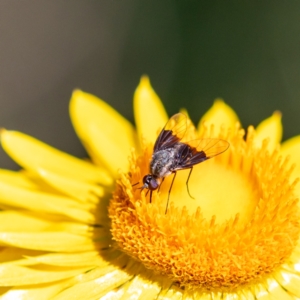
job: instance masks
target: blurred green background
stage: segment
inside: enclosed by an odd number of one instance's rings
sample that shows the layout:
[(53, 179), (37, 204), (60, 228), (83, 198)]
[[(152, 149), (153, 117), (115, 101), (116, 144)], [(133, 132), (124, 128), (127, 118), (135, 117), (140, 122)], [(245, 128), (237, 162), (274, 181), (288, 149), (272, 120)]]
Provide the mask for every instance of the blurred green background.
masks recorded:
[[(236, 110), (244, 126), (255, 125), (278, 109), (283, 113), (284, 139), (300, 134), (299, 118), (300, 106), (300, 1), (259, 1), (133, 0), (79, 1), (75, 0), (55, 1), (3, 1), (0, 6), (0, 127), (22, 131), (44, 141), (57, 148), (80, 157), (84, 156), (85, 152), (73, 130), (68, 115), (68, 104), (73, 88), (80, 88), (101, 97), (133, 122), (132, 96), (142, 74), (148, 74), (154, 88), (163, 101), (170, 115), (182, 107), (186, 107), (195, 123), (208, 108), (216, 97), (221, 97)], [(18, 168), (1, 150), (0, 155), (0, 168)]]

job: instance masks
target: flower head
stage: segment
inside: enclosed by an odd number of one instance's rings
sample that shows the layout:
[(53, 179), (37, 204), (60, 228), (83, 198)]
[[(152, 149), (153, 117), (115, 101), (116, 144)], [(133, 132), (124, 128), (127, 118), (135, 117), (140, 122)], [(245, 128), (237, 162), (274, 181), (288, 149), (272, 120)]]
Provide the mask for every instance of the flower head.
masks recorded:
[[(77, 159), (22, 133), (2, 130), (1, 135), (2, 148), (23, 168), (18, 172), (0, 170), (0, 204), (2, 209), (0, 222), (1, 262), (0, 282), (3, 299), (15, 298), (46, 299), (122, 299), (180, 299), (184, 297), (194, 299), (253, 299), (265, 295), (275, 299), (295, 299), (300, 296), (300, 249), (298, 243), (300, 230), (297, 177), (300, 173), (299, 136), (287, 141), (280, 147), (281, 134), (280, 113), (276, 112), (256, 128), (250, 127), (246, 132), (240, 127), (238, 118), (234, 111), (219, 98), (202, 118), (196, 128), (188, 118), (186, 138), (190, 140), (211, 138), (225, 140), (230, 143), (229, 149), (216, 157), (195, 166), (189, 179), (189, 170), (179, 170), (172, 186), (173, 176), (166, 176), (159, 189), (150, 194), (136, 186), (148, 172), (155, 140), (168, 119), (162, 104), (153, 90), (147, 77), (143, 76), (134, 96), (136, 128), (103, 101), (91, 95), (78, 90), (73, 93), (70, 105), (71, 116), (76, 132), (89, 153), (91, 161)], [(166, 214), (168, 197), (170, 204)]]

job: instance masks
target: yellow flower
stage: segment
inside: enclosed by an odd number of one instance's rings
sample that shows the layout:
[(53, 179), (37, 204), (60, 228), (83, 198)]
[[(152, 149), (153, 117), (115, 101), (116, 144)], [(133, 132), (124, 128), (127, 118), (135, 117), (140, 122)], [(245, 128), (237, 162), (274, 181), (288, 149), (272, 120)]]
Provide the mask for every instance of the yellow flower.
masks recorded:
[(0, 244), (0, 299), (300, 299), (299, 197), (300, 190), (296, 183), (300, 173), (300, 136), (280, 144), (282, 132), (280, 115), (277, 111), (256, 128), (250, 127), (245, 134), (234, 111), (219, 98), (212, 107), (202, 118), (197, 128), (188, 120), (188, 137), (193, 138), (217, 138), (226, 140), (231, 144), (227, 151), (194, 167), (189, 183), (189, 189), (194, 199), (188, 196), (186, 185), (188, 171), (178, 171), (170, 196), (170, 204), (166, 214), (165, 210), (172, 176), (167, 176), (159, 192), (153, 192), (151, 204), (148, 195), (133, 184), (142, 181), (143, 176), (149, 173), (149, 165), (155, 140), (168, 118), (159, 98), (153, 90), (147, 77), (143, 76), (134, 96), (134, 110), (137, 129), (102, 100), (81, 91), (74, 91), (70, 105), (71, 118), (76, 131), (92, 160), (83, 160), (70, 156), (20, 132), (1, 130), (1, 146), (23, 169), (18, 172), (0, 170)]

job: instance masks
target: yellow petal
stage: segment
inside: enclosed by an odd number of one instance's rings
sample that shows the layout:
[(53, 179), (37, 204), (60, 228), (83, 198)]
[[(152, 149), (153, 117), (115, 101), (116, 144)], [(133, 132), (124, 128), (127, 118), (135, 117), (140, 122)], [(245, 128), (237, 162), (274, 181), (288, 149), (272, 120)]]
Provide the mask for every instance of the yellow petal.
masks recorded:
[(0, 231), (5, 232), (31, 232), (54, 231), (60, 231), (82, 235), (89, 237), (94, 237), (95, 234), (100, 235), (106, 235), (107, 230), (103, 228), (96, 228), (93, 230), (91, 230), (91, 226), (84, 224), (76, 222), (65, 222), (61, 220), (50, 220), (50, 216), (46, 219), (39, 213), (35, 216), (33, 212), (30, 213), (30, 215), (25, 212), (7, 211), (2, 211), (0, 214), (0, 218), (1, 222)]
[[(242, 300), (237, 293), (225, 293), (227, 292), (223, 293), (222, 298), (222, 300)], [(206, 298), (207, 300), (210, 298)], [(201, 297), (200, 299), (202, 299)]]
[(13, 264), (26, 266), (27, 265), (35, 265), (38, 263), (34, 261), (30, 261), (26, 258), (23, 258), (27, 255), (33, 257), (38, 255), (42, 255), (46, 252), (28, 249), (24, 249), (11, 247), (2, 248), (2, 249), (0, 253), (0, 261), (1, 265), (8, 264)]
[(73, 178), (62, 176), (58, 173), (54, 173), (48, 170), (40, 170), (39, 173), (42, 178), (50, 185), (56, 189), (69, 196), (83, 202), (90, 201), (94, 203), (98, 203), (100, 197), (104, 196), (105, 190), (103, 187), (91, 183), (78, 180)]
[[(27, 249), (39, 250), (50, 251), (61, 251), (68, 252), (83, 251), (94, 250), (96, 246), (91, 239), (77, 235), (64, 232), (48, 232), (36, 233), (38, 232), (30, 233), (16, 233), (0, 232), (0, 242), (4, 245), (10, 245)], [(104, 245), (108, 245), (110, 241), (107, 237), (107, 240), (103, 242)]]
[(156, 299), (156, 298), (159, 293), (161, 289), (161, 287), (155, 282), (150, 281), (146, 279), (141, 276), (138, 275), (132, 280), (123, 296), (124, 299), (136, 299), (140, 298), (145, 300)]
[(274, 274), (275, 279), (284, 289), (293, 294), (297, 297), (300, 297), (300, 288), (299, 290), (300, 282), (300, 277), (299, 275), (284, 271), (280, 271)]
[(255, 296), (254, 296), (252, 291), (248, 288), (244, 288), (240, 291), (239, 295), (241, 300), (254, 300), (256, 299)]
[(287, 293), (287, 291), (282, 288), (275, 279), (269, 278), (266, 283), (267, 287), (268, 290), (273, 300), (293, 300), (294, 298)]
[(272, 300), (268, 291), (264, 285), (262, 284), (258, 284), (251, 287), (253, 288), (253, 292), (255, 295), (255, 299), (260, 300)]
[(94, 209), (94, 205), (90, 204), (76, 202), (71, 198), (64, 197), (46, 193), (24, 189), (19, 187), (8, 184), (4, 182), (0, 182), (0, 197), (2, 204), (9, 206), (13, 206), (27, 209), (30, 211), (36, 211), (45, 212), (68, 216), (69, 217), (87, 223), (93, 223), (96, 217), (88, 211)]
[[(87, 252), (69, 253), (54, 253), (37, 256), (31, 257), (25, 256), (30, 260), (36, 263), (40, 263), (50, 265), (71, 267), (74, 266), (87, 266), (96, 265), (99, 267), (103, 267), (108, 265), (109, 261), (100, 256), (98, 251), (85, 251)], [(111, 254), (109, 257), (110, 259), (118, 254)]]
[(300, 136), (296, 136), (284, 142), (281, 147), (281, 151), (284, 156), (290, 156), (290, 162), (293, 164), (297, 164), (293, 173), (294, 177), (300, 177)]
[[(3, 295), (10, 291), (12, 289), (9, 287), (0, 287), (0, 295), (1, 299), (3, 299)], [(16, 299), (12, 297), (10, 298), (4, 298), (7, 299)]]
[(138, 132), (139, 138), (147, 139), (145, 141), (154, 143), (157, 137), (159, 132), (167, 122), (168, 118), (167, 114), (160, 99), (152, 88), (148, 76), (143, 76), (140, 81), (140, 83), (135, 92), (134, 97), (134, 110), (135, 120)]
[(68, 285), (69, 280), (63, 280), (56, 283), (51, 282), (51, 283), (46, 284), (40, 284), (36, 286), (31, 286), (33, 285), (25, 286), (23, 284), (21, 288), (13, 288), (8, 291), (4, 294), (1, 294), (1, 300), (10, 300), (14, 299), (23, 300), (35, 300), (33, 299), (41, 300), (45, 300), (52, 299), (52, 297), (58, 294), (61, 290), (65, 289)]
[(7, 231), (11, 232), (23, 230), (24, 231), (37, 232), (42, 231), (49, 227), (49, 223), (45, 220), (40, 219), (29, 216), (31, 215), (27, 215), (14, 211), (1, 211), (0, 214), (0, 218), (1, 222), (0, 231)]
[(0, 267), (0, 280), (1, 286), (9, 286), (35, 284), (45, 283), (59, 280), (67, 278), (85, 272), (89, 270), (87, 267), (83, 268), (60, 268), (62, 269), (48, 267), (45, 271), (42, 266), (42, 269), (37, 268), (29, 268), (20, 266), (12, 265), (5, 265)]
[[(293, 163), (300, 164), (300, 136), (296, 136), (282, 143), (281, 150), (284, 156), (285, 155), (290, 155), (290, 158)], [(300, 172), (299, 173), (300, 175)]]
[[(297, 178), (300, 178), (300, 136), (296, 136), (286, 141), (282, 144), (281, 151), (284, 156), (289, 156), (290, 158), (290, 162), (295, 165), (295, 167), (293, 171), (291, 179), (294, 180)], [(298, 183), (295, 187), (294, 193), (300, 198), (300, 184)]]
[(36, 172), (40, 169), (50, 170), (63, 175), (80, 180), (96, 182), (107, 185), (112, 183), (111, 177), (107, 174), (105, 170), (95, 166), (87, 162), (74, 157), (58, 150), (34, 138), (19, 132), (2, 130), (1, 133), (1, 142), (4, 149), (16, 162), (24, 168), (33, 172)]
[(222, 125), (226, 127), (227, 128), (235, 128), (236, 124), (239, 120), (237, 115), (234, 110), (221, 99), (216, 99), (214, 102), (213, 106), (204, 114), (200, 121), (198, 125), (198, 131), (202, 134), (204, 129), (203, 124), (205, 123), (206, 126), (210, 127), (211, 124), (213, 124), (216, 131), (220, 130), (219, 129)]
[(54, 298), (56, 300), (62, 299), (60, 300), (70, 299), (74, 300), (79, 299), (77, 300), (86, 299), (84, 300), (93, 299), (98, 299), (102, 296), (120, 286), (129, 280), (133, 275), (130, 275), (126, 272), (122, 270), (114, 270), (109, 270), (106, 274), (91, 281), (77, 284), (64, 291)]
[(25, 174), (21, 172), (17, 172), (8, 170), (0, 169), (0, 181), (9, 183), (13, 185), (19, 186), (28, 189), (38, 189), (38, 186), (28, 178)]
[[(168, 299), (177, 300), (181, 300), (183, 295), (183, 290), (178, 287), (174, 286), (173, 286), (168, 289), (164, 290), (163, 292), (159, 294), (158, 299), (159, 300), (170, 300)], [(207, 299), (211, 300), (211, 297)]]
[(234, 299), (232, 296), (232, 299), (245, 300), (255, 300), (254, 296), (253, 295), (252, 293), (250, 297), (249, 297), (245, 294), (244, 294), (242, 290), (240, 291), (236, 291), (238, 292), (231, 294), (236, 296), (235, 297)]
[(212, 299), (217, 300), (222, 300), (223, 296), (221, 295), (224, 293), (220, 292), (212, 292)]
[(259, 124), (256, 129), (256, 135), (254, 141), (258, 147), (261, 147), (263, 140), (267, 139), (269, 140), (268, 149), (269, 151), (273, 151), (277, 145), (281, 142), (283, 129), (282, 128), (281, 118), (281, 114), (279, 111), (275, 111), (272, 116), (266, 119)]
[(188, 112), (186, 108), (182, 108), (178, 111), (181, 113), (187, 116), (188, 118), (189, 120), (190, 118), (190, 117)]
[[(124, 257), (126, 256), (124, 254), (121, 259), (117, 262), (115, 261), (109, 262), (111, 263), (107, 266), (103, 267), (96, 267), (89, 272), (84, 274), (81, 274), (73, 278), (73, 284), (80, 284), (90, 282), (98, 279), (104, 275), (114, 271), (123, 270), (126, 265), (126, 262), (128, 262), (128, 257)], [(122, 261), (121, 263), (118, 262)], [(117, 263), (114, 265), (112, 264)]]
[(70, 113), (73, 124), (78, 135), (96, 164), (103, 165), (111, 171), (113, 175), (116, 175), (118, 170), (121, 169), (125, 171), (128, 169), (128, 159), (131, 150), (136, 144), (136, 140), (135, 131), (132, 125), (116, 111), (106, 103), (93, 95), (77, 90), (73, 93), (70, 105)]
[(121, 300), (124, 294), (124, 289), (126, 286), (126, 282), (122, 287), (115, 290), (113, 290), (107, 293), (103, 296), (98, 299), (100, 300)]

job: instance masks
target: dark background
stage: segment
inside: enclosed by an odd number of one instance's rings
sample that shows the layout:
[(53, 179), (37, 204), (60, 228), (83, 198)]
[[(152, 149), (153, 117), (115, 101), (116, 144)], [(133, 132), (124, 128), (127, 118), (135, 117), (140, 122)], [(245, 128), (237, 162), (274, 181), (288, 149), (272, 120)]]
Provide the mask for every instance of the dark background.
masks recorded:
[[(86, 155), (73, 130), (68, 115), (68, 104), (73, 88), (80, 88), (101, 97), (133, 122), (132, 95), (142, 74), (148, 74), (155, 89), (163, 101), (170, 115), (182, 107), (187, 108), (193, 120), (197, 122), (202, 114), (209, 108), (216, 97), (221, 97), (236, 110), (244, 126), (255, 125), (278, 109), (283, 112), (284, 139), (300, 133), (299, 119), (300, 107), (300, 1), (211, 1), (189, 0), (110, 0), (80, 1), (75, 0), (53, 1), (33, 0), (29, 1), (0, 0), (0, 127), (22, 131), (44, 141), (57, 148), (81, 157)], [(17, 168), (1, 149), (0, 154), (0, 168)]]

